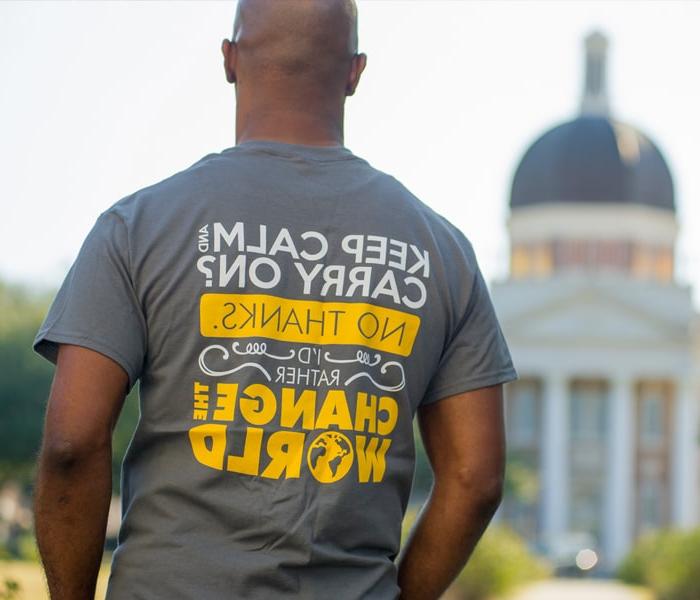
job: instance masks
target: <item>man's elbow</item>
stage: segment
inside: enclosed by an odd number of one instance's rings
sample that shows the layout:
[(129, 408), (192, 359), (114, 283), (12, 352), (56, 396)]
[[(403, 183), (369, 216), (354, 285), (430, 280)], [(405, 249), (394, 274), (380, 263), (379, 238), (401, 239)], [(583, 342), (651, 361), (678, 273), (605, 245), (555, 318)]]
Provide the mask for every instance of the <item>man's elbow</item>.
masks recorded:
[(44, 468), (56, 472), (69, 473), (94, 460), (111, 454), (111, 442), (107, 440), (87, 442), (65, 438), (59, 439), (44, 439), (41, 449), (39, 459)]
[(456, 469), (451, 475), (451, 486), (460, 501), (471, 506), (479, 512), (489, 515), (494, 513), (502, 501), (504, 492), (504, 473), (502, 469), (487, 470), (464, 467)]

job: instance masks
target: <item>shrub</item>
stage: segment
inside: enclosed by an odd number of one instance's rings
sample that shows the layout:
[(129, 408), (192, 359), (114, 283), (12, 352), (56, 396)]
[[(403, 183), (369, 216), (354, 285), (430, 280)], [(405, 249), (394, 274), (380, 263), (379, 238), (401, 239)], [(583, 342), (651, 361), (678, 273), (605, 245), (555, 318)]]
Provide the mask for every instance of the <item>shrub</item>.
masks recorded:
[(633, 585), (649, 585), (649, 570), (653, 562), (658, 559), (658, 555), (662, 550), (662, 546), (666, 543), (668, 538), (672, 535), (670, 531), (665, 531), (652, 534), (647, 534), (640, 537), (635, 545), (620, 564), (617, 570), (617, 577), (624, 582)]
[(23, 560), (27, 560), (36, 562), (40, 560), (39, 552), (34, 534), (31, 532), (27, 532), (20, 534), (17, 540), (17, 547), (19, 558)]
[(542, 560), (534, 556), (523, 541), (515, 532), (503, 525), (494, 525), (487, 530), (475, 549), (469, 561), (455, 582), (455, 590), (463, 600), (480, 600), (509, 592), (527, 582), (546, 577), (551, 574), (551, 568)]
[(5, 600), (13, 600), (18, 597), (21, 587), (18, 581), (14, 579), (6, 577), (3, 577), (2, 583), (0, 583), (0, 599)]
[(647, 585), (654, 591), (659, 600), (697, 600), (700, 596), (700, 579), (697, 574), (700, 570), (700, 529), (689, 531), (668, 530), (642, 537), (618, 568), (618, 577), (628, 583)]

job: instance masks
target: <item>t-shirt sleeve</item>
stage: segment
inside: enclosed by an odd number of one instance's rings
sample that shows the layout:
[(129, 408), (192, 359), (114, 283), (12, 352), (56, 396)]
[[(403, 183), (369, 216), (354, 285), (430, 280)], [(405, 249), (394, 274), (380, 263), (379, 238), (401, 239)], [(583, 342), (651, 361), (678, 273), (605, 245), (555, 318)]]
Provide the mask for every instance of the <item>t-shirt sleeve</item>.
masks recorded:
[(56, 365), (59, 343), (67, 343), (87, 347), (106, 355), (122, 366), (129, 378), (128, 391), (132, 389), (140, 375), (146, 350), (147, 331), (145, 318), (135, 291), (130, 271), (130, 257), (128, 247), (128, 231), (121, 216), (110, 209), (100, 214), (83, 242), (78, 254), (55, 296), (33, 342), (33, 350)]
[(471, 289), (464, 313), (444, 350), (436, 372), (432, 378), (420, 405), (426, 405), (452, 395), (517, 379), (518, 375), (514, 367), (512, 359), (485, 282), (479, 267), (475, 264)]

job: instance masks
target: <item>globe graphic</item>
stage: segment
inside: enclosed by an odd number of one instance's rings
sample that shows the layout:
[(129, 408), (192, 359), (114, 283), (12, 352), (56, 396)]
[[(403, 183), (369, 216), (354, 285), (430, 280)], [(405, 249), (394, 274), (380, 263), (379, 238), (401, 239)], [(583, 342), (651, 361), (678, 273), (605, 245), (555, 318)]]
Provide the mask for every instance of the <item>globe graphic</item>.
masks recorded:
[(353, 463), (354, 453), (350, 440), (343, 434), (333, 431), (326, 431), (317, 436), (313, 441), (308, 449), (307, 458), (308, 465), (315, 478), (321, 483), (333, 483), (343, 478), (348, 472)]

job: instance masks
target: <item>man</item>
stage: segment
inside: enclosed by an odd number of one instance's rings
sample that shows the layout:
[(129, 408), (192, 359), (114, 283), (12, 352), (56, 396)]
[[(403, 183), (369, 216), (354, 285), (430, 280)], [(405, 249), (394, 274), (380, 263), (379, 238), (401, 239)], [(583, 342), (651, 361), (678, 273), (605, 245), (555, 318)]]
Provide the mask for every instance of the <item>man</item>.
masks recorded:
[[(395, 179), (375, 169), (343, 145), (343, 100), (355, 92), (367, 58), (357, 51), (356, 8), (351, 0), (241, 1), (232, 39), (221, 44), (227, 80), (236, 85), (236, 146), (207, 155), (185, 170), (119, 200), (98, 216), (35, 338), (34, 349), (57, 365), (48, 404), (35, 493), (36, 534), (53, 599), (92, 599), (103, 545), (110, 490), (111, 435), (126, 393), (140, 380), (140, 419), (122, 466), (122, 522), (108, 586), (108, 600), (270, 598), (437, 599), (461, 569), (501, 500), (504, 459), (502, 384), (517, 377), (470, 242), (452, 225), (417, 199)], [(410, 492), (415, 459), (412, 420), (416, 414), (436, 479), (431, 495), (399, 557), (400, 528)]]

